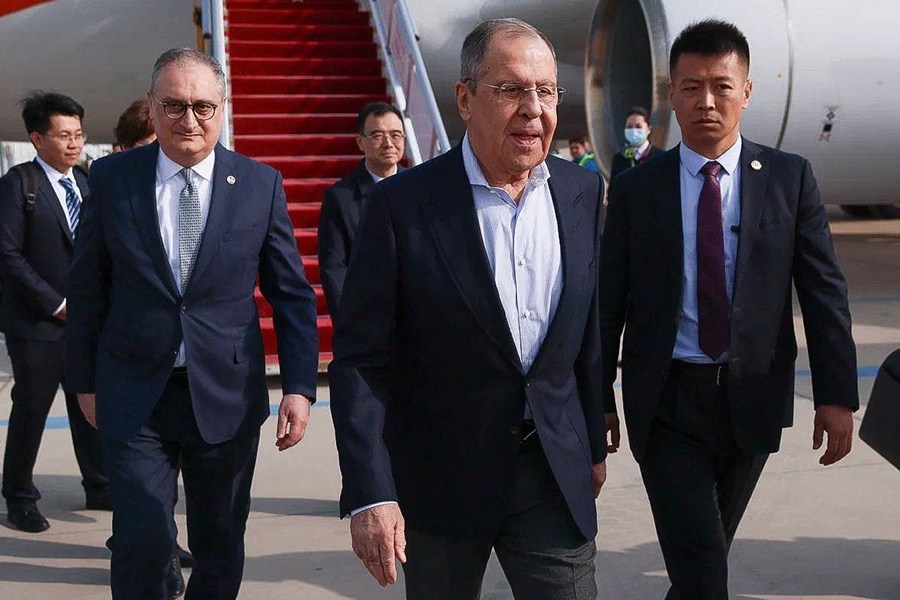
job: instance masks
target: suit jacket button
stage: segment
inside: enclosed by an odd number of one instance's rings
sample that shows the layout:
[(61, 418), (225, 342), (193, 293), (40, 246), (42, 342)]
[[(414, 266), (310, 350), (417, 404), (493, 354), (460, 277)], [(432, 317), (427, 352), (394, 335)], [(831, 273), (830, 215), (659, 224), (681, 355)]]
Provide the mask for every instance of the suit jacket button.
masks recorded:
[(187, 307), (185, 306), (181, 306), (180, 311), (181, 314), (187, 314)]
[(520, 434), (520, 426), (518, 425), (513, 425), (510, 429), (510, 433), (515, 436)]

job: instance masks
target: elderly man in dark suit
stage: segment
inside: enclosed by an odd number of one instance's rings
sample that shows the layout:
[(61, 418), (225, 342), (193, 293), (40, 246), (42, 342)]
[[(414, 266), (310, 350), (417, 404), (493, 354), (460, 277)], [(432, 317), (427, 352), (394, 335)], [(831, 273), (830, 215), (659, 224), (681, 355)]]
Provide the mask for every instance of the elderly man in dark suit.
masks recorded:
[(477, 598), (491, 549), (495, 549), (516, 598), (567, 599), (596, 597), (595, 570), (596, 498), (605, 479), (606, 434), (601, 392), (597, 279), (602, 187), (598, 175), (549, 155), (561, 96), (553, 47), (544, 34), (519, 19), (498, 19), (481, 23), (464, 40), (456, 99), (467, 130), (461, 144), (446, 154), (377, 184), (371, 191), (346, 278), (335, 336), (335, 359), (330, 368), (331, 402), (343, 479), (340, 514), (350, 516), (354, 551), (382, 586), (396, 581), (395, 558), (404, 564), (407, 598), (460, 600)]
[(353, 171), (325, 191), (318, 230), (318, 251), (320, 272), (329, 312), (333, 318), (337, 315), (340, 297), (354, 241), (368, 193), (374, 184), (397, 173), (402, 168), (399, 164), (404, 155), (405, 137), (402, 115), (396, 107), (381, 101), (365, 105), (357, 114), (357, 145), (365, 156)]
[(238, 595), (244, 562), (244, 539), (260, 426), (269, 414), (262, 336), (253, 292), (258, 273), (261, 290), (274, 309), (283, 396), (279, 410), (276, 446), (283, 451), (302, 439), (315, 389), (317, 350), (314, 295), (302, 271), (279, 172), (218, 146), (226, 87), (221, 67), (209, 57), (187, 48), (165, 51), (156, 62), (148, 97), (158, 142), (96, 161), (91, 171), (92, 201), (84, 215), (70, 277), (68, 381), (88, 419), (99, 427), (109, 465), (113, 520), (111, 583), (114, 598), (164, 598), (164, 579), (174, 543), (173, 501), (175, 477), (180, 463), (185, 486), (188, 538), (196, 562), (186, 591), (187, 598), (232, 599)]
[[(85, 141), (82, 125), (84, 110), (75, 100), (61, 94), (35, 92), (23, 101), (23, 121), (38, 155), (34, 162), (18, 165), (0, 180), (0, 277), (4, 283), (0, 305), (0, 328), (6, 335), (6, 344), (13, 370), (12, 408), (4, 458), (2, 492), (7, 504), (9, 522), (20, 530), (34, 533), (46, 530), (51, 525), (36, 507), (40, 494), (33, 482), (32, 475), (46, 420), (54, 398), (63, 380), (66, 360), (65, 323), (67, 312), (68, 275), (82, 204), (89, 197), (86, 174), (76, 166)], [(66, 405), (76, 458), (82, 475), (88, 509), (109, 509), (109, 498), (99, 436), (82, 415), (74, 394), (65, 393)]]
[(680, 34), (671, 48), (669, 94), (684, 142), (654, 161), (624, 172), (613, 182), (601, 253), (600, 298), (606, 406), (613, 408), (617, 350), (624, 326), (622, 391), (631, 448), (641, 468), (672, 587), (667, 599), (727, 600), (727, 551), (769, 453), (778, 450), (782, 428), (791, 425), (796, 344), (792, 316), (792, 285), (796, 288), (808, 342), (816, 411), (812, 446), (819, 449), (827, 433), (827, 448), (819, 462), (832, 465), (850, 452), (853, 426), (852, 413), (858, 406), (855, 347), (851, 335), (846, 283), (837, 264), (825, 212), (809, 163), (802, 158), (755, 144), (740, 137), (740, 118), (750, 99), (749, 50), (745, 36), (731, 24), (713, 20), (692, 24)]

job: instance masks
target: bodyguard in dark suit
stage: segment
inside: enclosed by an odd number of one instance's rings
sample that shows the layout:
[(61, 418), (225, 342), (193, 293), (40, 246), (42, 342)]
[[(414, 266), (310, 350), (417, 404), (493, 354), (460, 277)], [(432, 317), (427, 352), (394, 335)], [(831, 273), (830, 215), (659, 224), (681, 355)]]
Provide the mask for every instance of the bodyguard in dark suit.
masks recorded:
[(165, 598), (164, 578), (174, 543), (172, 509), (176, 472), (180, 463), (185, 486), (188, 538), (196, 562), (186, 591), (186, 598), (236, 599), (244, 562), (244, 533), (250, 506), (250, 490), (261, 426), (269, 412), (262, 337), (253, 292), (257, 273), (262, 292), (274, 309), (283, 392), (276, 444), (281, 451), (297, 443), (303, 435), (315, 389), (317, 358), (314, 295), (304, 275), (287, 211), (281, 176), (275, 170), (218, 146), (225, 93), (224, 75), (214, 59), (189, 49), (173, 49), (160, 56), (155, 65), (148, 98), (158, 142), (96, 161), (91, 171), (92, 201), (84, 217), (72, 267), (69, 330), (69, 381), (87, 417), (99, 426), (110, 471), (110, 489), (114, 511), (111, 576), (113, 598)]
[(549, 156), (560, 95), (553, 47), (542, 33), (518, 19), (501, 19), (482, 23), (464, 41), (457, 103), (468, 132), (460, 145), (444, 155), (381, 182), (371, 190), (347, 275), (335, 336), (335, 359), (329, 370), (332, 407), (343, 479), (340, 514), (350, 516), (354, 551), (382, 586), (396, 581), (395, 558), (404, 564), (407, 598), (461, 600), (478, 598), (483, 574), (493, 546), (517, 598), (595, 598), (594, 561), (597, 526), (595, 499), (605, 478), (606, 438), (602, 401), (596, 277), (602, 186), (597, 174)]
[(318, 249), (320, 273), (330, 314), (334, 317), (337, 313), (342, 288), (365, 200), (373, 184), (402, 170), (399, 164), (403, 157), (405, 145), (405, 137), (402, 115), (396, 107), (381, 101), (365, 105), (357, 114), (357, 144), (365, 156), (353, 171), (325, 191), (318, 230)]
[[(74, 100), (62, 94), (35, 92), (23, 101), (23, 119), (38, 156), (32, 164), (21, 165), (0, 179), (0, 276), (4, 285), (0, 302), (0, 328), (6, 335), (6, 344), (13, 370), (12, 408), (4, 458), (2, 492), (7, 504), (9, 522), (22, 531), (37, 532), (48, 529), (49, 523), (36, 507), (41, 495), (34, 484), (32, 475), (46, 420), (54, 398), (63, 380), (66, 359), (65, 324), (67, 309), (68, 271), (82, 203), (89, 196), (86, 175), (76, 167), (85, 139), (82, 129), (83, 108)], [(109, 509), (107, 478), (104, 470), (99, 436), (82, 415), (74, 394), (65, 393), (66, 404), (75, 452), (89, 509)], [(29, 177), (34, 197), (25, 198)]]
[(672, 587), (667, 599), (727, 599), (727, 552), (768, 454), (778, 450), (782, 428), (791, 425), (797, 348), (792, 319), (792, 284), (796, 290), (806, 330), (816, 411), (812, 448), (819, 449), (827, 432), (827, 449), (819, 462), (825, 466), (838, 461), (851, 450), (854, 411), (858, 406), (855, 347), (851, 335), (846, 283), (837, 264), (825, 212), (809, 163), (802, 158), (752, 143), (739, 135), (740, 116), (750, 100), (749, 49), (743, 34), (730, 23), (705, 21), (686, 27), (671, 48), (669, 93), (684, 142), (655, 161), (624, 172), (613, 183), (601, 252), (600, 297), (606, 407), (611, 410), (620, 336), (624, 326), (622, 386), (624, 410), (632, 451), (640, 465)]

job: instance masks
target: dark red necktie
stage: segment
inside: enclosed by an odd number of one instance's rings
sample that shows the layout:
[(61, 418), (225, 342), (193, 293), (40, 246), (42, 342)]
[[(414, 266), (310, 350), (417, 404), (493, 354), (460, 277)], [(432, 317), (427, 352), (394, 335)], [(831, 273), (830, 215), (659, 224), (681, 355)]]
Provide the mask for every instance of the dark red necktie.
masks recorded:
[(718, 163), (710, 160), (699, 171), (705, 176), (699, 199), (697, 219), (696, 246), (697, 262), (697, 288), (699, 343), (700, 349), (713, 360), (717, 360), (728, 348), (730, 339), (728, 305), (725, 276), (725, 259), (721, 191), (717, 175), (723, 167)]

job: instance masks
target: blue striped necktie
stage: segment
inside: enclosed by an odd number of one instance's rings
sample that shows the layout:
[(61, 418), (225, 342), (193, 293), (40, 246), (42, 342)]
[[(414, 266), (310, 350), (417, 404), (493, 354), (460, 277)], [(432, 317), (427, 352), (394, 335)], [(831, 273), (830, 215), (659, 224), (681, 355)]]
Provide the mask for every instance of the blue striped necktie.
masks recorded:
[(67, 177), (62, 177), (59, 181), (66, 191), (66, 204), (70, 219), (70, 229), (74, 238), (79, 221), (80, 209), (80, 202), (77, 194), (76, 194), (72, 180)]

